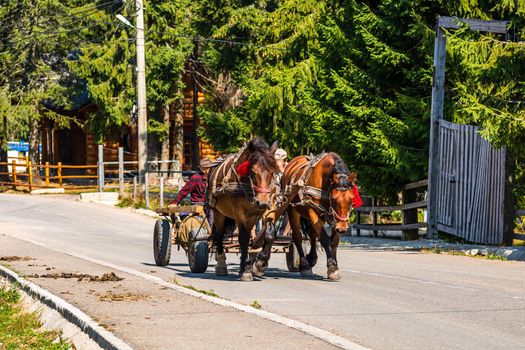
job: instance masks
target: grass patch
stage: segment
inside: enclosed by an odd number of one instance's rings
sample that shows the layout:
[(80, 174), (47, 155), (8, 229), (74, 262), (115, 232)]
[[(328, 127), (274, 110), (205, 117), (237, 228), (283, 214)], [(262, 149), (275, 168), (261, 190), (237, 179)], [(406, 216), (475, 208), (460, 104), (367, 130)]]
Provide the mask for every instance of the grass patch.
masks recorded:
[(219, 295), (214, 292), (214, 290), (205, 290), (199, 289), (191, 285), (185, 285), (181, 283), (175, 278), (173, 278), (172, 283), (177, 284), (175, 285), (180, 286), (194, 291), (202, 294), (207, 295), (212, 297), (221, 298)]
[(263, 307), (262, 306), (257, 300), (255, 300), (249, 305), (252, 307), (259, 310)]
[(507, 258), (502, 256), (500, 256), (492, 253), (484, 257), (487, 259), (492, 260), (496, 260), (507, 261)]
[(17, 349), (61, 350), (71, 349), (71, 345), (61, 339), (59, 331), (42, 331), (40, 322), (35, 314), (24, 312), (21, 308), (19, 303), (20, 297), (19, 291), (15, 288), (7, 289), (0, 286), (0, 349), (12, 350)]
[(426, 249), (422, 249), (421, 252), (437, 254), (444, 254), (458, 256), (464, 256), (473, 258), (493, 260), (507, 261), (507, 258), (493, 253), (487, 254), (489, 255), (484, 255), (480, 252), (475, 255), (473, 255), (469, 253), (464, 251), (452, 250), (443, 250), (438, 247), (432, 247), (434, 248)]

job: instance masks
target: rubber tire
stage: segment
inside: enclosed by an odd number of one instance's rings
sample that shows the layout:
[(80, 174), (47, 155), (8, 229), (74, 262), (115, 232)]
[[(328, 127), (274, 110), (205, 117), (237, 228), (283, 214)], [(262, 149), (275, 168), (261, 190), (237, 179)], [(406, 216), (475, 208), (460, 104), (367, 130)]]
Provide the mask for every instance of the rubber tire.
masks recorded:
[(163, 219), (158, 219), (155, 224), (154, 228), (153, 239), (153, 246), (154, 256), (155, 262), (157, 266), (165, 266), (169, 264), (171, 255), (172, 246), (171, 242), (170, 221)]
[(208, 234), (204, 228), (192, 228), (189, 233), (188, 252), (188, 261), (190, 269), (192, 273), (205, 273), (208, 267), (209, 253), (209, 248), (207, 240), (193, 241), (196, 239), (200, 239), (207, 238)]
[[(296, 247), (294, 243), (292, 241), (292, 249), (285, 253), (287, 267), (289, 272), (299, 272), (299, 254)], [(303, 250), (306, 256), (307, 247), (308, 249), (309, 245), (303, 238), (302, 244)]]

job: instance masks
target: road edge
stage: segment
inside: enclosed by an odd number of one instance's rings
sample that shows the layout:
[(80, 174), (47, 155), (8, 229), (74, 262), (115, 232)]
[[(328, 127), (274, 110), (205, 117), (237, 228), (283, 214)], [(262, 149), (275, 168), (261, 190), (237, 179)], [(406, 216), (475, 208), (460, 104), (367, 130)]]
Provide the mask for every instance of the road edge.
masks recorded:
[(57, 312), (67, 321), (77, 327), (101, 348), (111, 350), (133, 350), (133, 348), (116, 336), (102, 327), (89, 316), (79, 309), (66, 301), (37, 285), (23, 278), (15, 272), (0, 264), (0, 276), (2, 276), (12, 283), (18, 284), (21, 290), (34, 299), (38, 300), (40, 303)]
[(49, 247), (40, 242), (29, 239), (14, 236), (4, 233), (4, 235), (10, 237), (22, 240), (53, 251), (65, 254), (87, 261), (145, 279), (156, 284), (196, 298), (204, 300), (223, 307), (232, 308), (239, 311), (254, 315), (267, 320), (283, 325), (324, 341), (339, 348), (349, 350), (371, 350), (371, 349), (347, 339), (317, 327), (273, 313), (263, 310), (261, 310), (229, 300), (211, 296), (186, 288), (164, 280), (159, 277), (150, 275), (146, 273), (136, 270), (72, 252), (59, 250), (55, 248)]

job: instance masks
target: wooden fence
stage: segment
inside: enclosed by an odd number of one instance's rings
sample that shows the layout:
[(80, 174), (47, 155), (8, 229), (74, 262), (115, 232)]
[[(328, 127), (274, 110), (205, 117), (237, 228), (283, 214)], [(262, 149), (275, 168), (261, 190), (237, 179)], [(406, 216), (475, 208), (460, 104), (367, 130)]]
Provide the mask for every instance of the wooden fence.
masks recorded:
[[(422, 191), (428, 186), (428, 180), (422, 180), (404, 186), (402, 194), (403, 201), (401, 205), (389, 206), (376, 206), (373, 200), (370, 206), (364, 206), (356, 209), (356, 222), (352, 227), (356, 232), (357, 236), (361, 236), (361, 230), (366, 230), (373, 231), (374, 237), (378, 237), (378, 231), (401, 231), (403, 240), (419, 239), (419, 228), (427, 228), (427, 222), (418, 222), (418, 208), (427, 208), (427, 202), (423, 197)], [(392, 212), (394, 211), (401, 211), (402, 215), (402, 223), (398, 224), (378, 224), (377, 221), (379, 212)], [(372, 224), (366, 224), (362, 223), (362, 214), (372, 215)]]
[[(64, 165), (60, 162), (56, 165), (50, 165), (48, 161), (44, 164), (34, 164), (26, 158), (18, 158), (8, 162), (0, 162), (0, 165), (7, 166), (9, 172), (0, 172), (0, 175), (6, 175), (10, 177), (11, 181), (4, 181), (0, 182), (1, 185), (9, 185), (16, 189), (18, 187), (28, 187), (30, 191), (35, 188), (58, 187), (63, 187), (64, 180), (77, 179), (97, 179), (96, 175), (74, 174), (65, 174), (65, 171), (75, 169), (75, 170), (96, 169), (98, 165)], [(18, 170), (23, 167), (24, 171)], [(23, 159), (23, 163), (18, 161)]]
[(505, 220), (509, 220), (506, 216), (506, 176), (506, 153), (505, 149), (496, 149), (480, 135), (477, 127), (457, 124), (441, 120), (439, 124), (439, 156), (437, 178), (437, 189), (434, 193), (437, 197), (436, 210), (436, 225), (438, 230), (460, 237), (472, 242), (487, 244), (502, 244), (504, 240)]

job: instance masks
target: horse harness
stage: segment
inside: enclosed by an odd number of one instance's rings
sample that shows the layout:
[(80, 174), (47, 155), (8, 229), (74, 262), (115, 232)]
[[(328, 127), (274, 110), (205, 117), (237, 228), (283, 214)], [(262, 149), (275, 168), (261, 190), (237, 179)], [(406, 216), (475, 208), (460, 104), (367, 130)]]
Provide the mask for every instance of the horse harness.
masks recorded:
[[(314, 209), (320, 217), (332, 225), (337, 221), (347, 221), (350, 213), (344, 217), (339, 215), (333, 208), (331, 191), (333, 184), (325, 191), (316, 187), (307, 185), (314, 168), (329, 154), (324, 152), (316, 156), (311, 155), (307, 157), (308, 161), (299, 167), (291, 177), (290, 185), (287, 185), (281, 198), (282, 205), (298, 196), (300, 201), (289, 204), (294, 207), (299, 206), (308, 206)], [(328, 209), (320, 203), (323, 201), (330, 203)], [(318, 204), (314, 199), (319, 200)]]
[[(273, 185), (269, 188), (265, 188), (255, 185), (251, 176), (247, 176), (249, 182), (243, 182), (240, 177), (235, 168), (237, 162), (244, 149), (243, 149), (237, 153), (215, 160), (210, 173), (208, 188), (208, 204), (212, 209), (215, 205), (217, 199), (226, 194), (234, 196), (245, 197), (250, 203), (254, 203), (256, 193), (271, 193)], [(234, 178), (234, 182), (230, 180)]]

